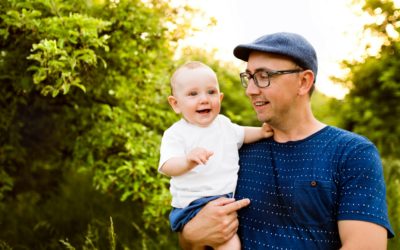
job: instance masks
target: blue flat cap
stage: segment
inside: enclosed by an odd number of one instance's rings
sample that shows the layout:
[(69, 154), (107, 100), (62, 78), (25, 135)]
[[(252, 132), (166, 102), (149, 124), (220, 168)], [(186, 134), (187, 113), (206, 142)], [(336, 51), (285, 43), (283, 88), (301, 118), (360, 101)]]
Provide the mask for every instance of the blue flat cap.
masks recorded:
[(233, 52), (234, 56), (244, 61), (248, 61), (249, 55), (252, 51), (257, 51), (277, 54), (286, 56), (294, 60), (298, 65), (304, 69), (309, 69), (313, 71), (315, 79), (317, 74), (318, 68), (318, 63), (316, 54), (315, 50), (311, 44), (302, 36), (298, 34), (285, 32), (280, 32), (278, 33), (268, 34), (257, 39), (251, 43), (238, 45)]

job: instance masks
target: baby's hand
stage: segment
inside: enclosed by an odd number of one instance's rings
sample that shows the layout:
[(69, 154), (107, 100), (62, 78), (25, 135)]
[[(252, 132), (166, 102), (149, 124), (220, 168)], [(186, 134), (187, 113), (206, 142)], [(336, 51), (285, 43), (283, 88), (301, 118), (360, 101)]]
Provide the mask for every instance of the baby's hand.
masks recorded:
[(198, 147), (189, 152), (186, 157), (188, 162), (193, 163), (197, 163), (195, 164), (190, 164), (194, 166), (192, 168), (197, 165), (201, 164), (205, 164), (208, 160), (213, 154), (213, 152), (205, 149), (203, 148)]
[(263, 137), (266, 138), (271, 137), (273, 134), (273, 130), (267, 123), (263, 123), (262, 127), (261, 131), (262, 130)]

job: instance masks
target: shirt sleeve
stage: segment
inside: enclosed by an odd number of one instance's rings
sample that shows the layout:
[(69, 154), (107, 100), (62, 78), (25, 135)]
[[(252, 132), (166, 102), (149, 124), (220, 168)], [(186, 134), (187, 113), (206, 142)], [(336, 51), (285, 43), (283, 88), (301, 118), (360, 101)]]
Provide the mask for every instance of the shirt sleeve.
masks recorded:
[(245, 131), (244, 127), (234, 123), (232, 123), (232, 125), (236, 133), (237, 137), (237, 145), (238, 149), (240, 149), (244, 142)]
[(185, 155), (184, 142), (180, 136), (172, 130), (166, 130), (162, 138), (160, 149), (160, 159), (158, 169), (158, 171), (162, 173), (162, 171), (160, 171), (161, 166), (168, 160), (174, 157), (186, 156)]
[(244, 141), (245, 131), (244, 127), (232, 122), (229, 118), (223, 115), (220, 115), (221, 118), (224, 122), (226, 126), (230, 127), (233, 131), (235, 135), (235, 139), (237, 146), (238, 150), (242, 146)]
[(357, 220), (366, 221), (381, 225), (387, 229), (389, 237), (393, 237), (393, 231), (389, 223), (386, 200), (386, 189), (384, 181), (382, 164), (376, 147), (370, 142), (358, 142), (354, 139), (350, 150), (346, 153), (342, 159), (342, 167), (340, 173), (339, 203), (338, 214), (338, 220)]

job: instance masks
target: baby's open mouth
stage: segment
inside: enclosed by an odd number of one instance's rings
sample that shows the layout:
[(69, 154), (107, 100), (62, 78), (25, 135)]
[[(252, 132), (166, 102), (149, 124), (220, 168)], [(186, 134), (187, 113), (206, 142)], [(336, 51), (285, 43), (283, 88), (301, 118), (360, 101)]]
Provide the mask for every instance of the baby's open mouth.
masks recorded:
[(203, 114), (208, 113), (212, 110), (210, 109), (203, 109), (201, 110), (197, 110), (198, 113)]

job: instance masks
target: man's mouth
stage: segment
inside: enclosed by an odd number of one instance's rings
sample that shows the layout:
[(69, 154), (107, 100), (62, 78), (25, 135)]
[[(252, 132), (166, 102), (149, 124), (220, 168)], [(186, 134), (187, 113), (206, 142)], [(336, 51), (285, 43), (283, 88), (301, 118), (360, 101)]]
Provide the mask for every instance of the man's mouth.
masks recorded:
[(254, 106), (256, 106), (256, 107), (265, 105), (269, 103), (268, 101), (256, 101), (255, 103), (254, 101)]
[(212, 111), (210, 110), (212, 109), (200, 109), (202, 110), (198, 110), (195, 112), (202, 114), (206, 114)]

